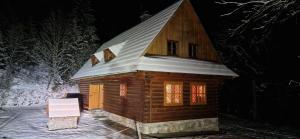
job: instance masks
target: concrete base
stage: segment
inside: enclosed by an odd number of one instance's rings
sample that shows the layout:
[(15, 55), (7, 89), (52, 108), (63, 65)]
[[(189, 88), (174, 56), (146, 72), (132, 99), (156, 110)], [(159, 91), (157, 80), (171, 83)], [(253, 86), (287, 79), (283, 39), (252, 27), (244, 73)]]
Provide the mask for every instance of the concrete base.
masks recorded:
[(49, 118), (49, 120), (47, 124), (48, 126), (48, 130), (56, 130), (60, 129), (73, 128), (77, 128), (77, 125), (78, 117), (57, 117), (53, 118)]
[(218, 122), (218, 118), (210, 118), (196, 119), (186, 120), (170, 121), (164, 122), (148, 123), (144, 123), (136, 121), (136, 123), (134, 120), (114, 114), (109, 112), (103, 111), (101, 113), (102, 116), (106, 116), (108, 119), (121, 124), (125, 126), (134, 129), (135, 131), (137, 126), (142, 134), (156, 134), (167, 133), (188, 132), (194, 132), (213, 131), (219, 131)]

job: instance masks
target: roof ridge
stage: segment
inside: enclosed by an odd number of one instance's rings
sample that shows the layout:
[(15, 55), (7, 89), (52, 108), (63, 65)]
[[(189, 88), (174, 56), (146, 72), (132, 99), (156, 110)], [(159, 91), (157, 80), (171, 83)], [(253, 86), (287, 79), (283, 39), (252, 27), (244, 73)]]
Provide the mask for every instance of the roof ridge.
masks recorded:
[[(140, 25), (145, 24), (147, 23), (148, 20), (148, 22), (152, 19), (153, 19), (159, 15), (160, 13), (164, 13), (164, 11), (170, 10), (168, 9), (174, 6), (174, 5), (178, 5), (177, 6), (173, 11), (173, 12), (167, 21), (162, 27), (161, 29), (165, 27), (165, 26), (177, 10), (180, 5), (181, 5), (184, 0), (178, 0), (178, 1), (172, 4), (166, 8), (158, 12), (148, 19), (135, 25), (120, 33), (114, 37), (107, 41), (102, 44), (98, 50), (97, 48), (97, 52), (107, 48), (111, 46), (109, 46), (104, 48), (101, 47), (104, 46), (108, 43), (115, 39), (116, 39), (132, 30), (136, 28), (139, 29), (136, 27), (144, 27)], [(150, 41), (152, 42), (153, 40), (159, 33), (154, 36), (154, 38)], [(126, 39), (129, 39), (135, 36), (130, 36)]]
[(87, 77), (98, 76), (103, 76), (111, 74), (124, 73), (137, 71), (136, 67), (139, 63), (141, 56), (150, 45), (152, 41), (153, 41), (166, 25), (174, 15), (180, 6), (185, 0), (178, 0), (178, 1), (157, 13), (150, 18), (134, 26), (102, 44), (96, 52), (99, 52), (105, 49), (109, 48), (114, 45), (122, 43), (126, 41), (124, 45), (120, 50), (119, 54), (111, 61), (104, 64), (99, 64), (92, 66), (90, 59), (88, 60), (72, 78), (73, 79), (78, 79)]

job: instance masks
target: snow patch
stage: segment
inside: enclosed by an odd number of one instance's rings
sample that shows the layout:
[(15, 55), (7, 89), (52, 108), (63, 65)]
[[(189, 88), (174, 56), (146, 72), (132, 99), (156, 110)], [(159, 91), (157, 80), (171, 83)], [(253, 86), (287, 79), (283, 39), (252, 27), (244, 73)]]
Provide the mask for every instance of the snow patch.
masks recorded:
[(45, 105), (47, 102), (48, 98), (60, 98), (64, 97), (67, 93), (79, 93), (78, 87), (76, 85), (72, 86), (68, 85), (62, 85), (57, 88), (53, 92), (53, 85), (50, 84), (48, 88), (48, 79), (49, 79), (47, 71), (48, 69), (44, 66), (34, 66), (36, 67), (31, 67), (27, 69), (21, 69), (17, 74), (13, 80), (12, 86), (11, 87), (8, 93), (7, 103), (3, 106), (9, 107), (24, 106), (38, 106)]

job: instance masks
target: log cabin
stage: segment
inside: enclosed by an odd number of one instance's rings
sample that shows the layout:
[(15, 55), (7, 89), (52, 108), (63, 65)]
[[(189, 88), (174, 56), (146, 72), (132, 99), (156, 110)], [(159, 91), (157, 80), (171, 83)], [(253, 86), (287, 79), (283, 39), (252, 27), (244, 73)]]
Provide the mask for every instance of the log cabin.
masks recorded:
[(142, 134), (157, 134), (179, 132), (218, 131), (218, 91), (224, 79), (236, 77), (239, 76), (224, 65), (218, 56), (205, 30), (193, 8), (189, 0), (180, 0), (157, 14), (104, 43), (90, 58), (72, 78), (79, 84), (80, 92), (83, 96), (84, 108), (89, 110), (96, 109), (102, 109), (106, 114), (109, 119), (134, 129), (138, 129)]

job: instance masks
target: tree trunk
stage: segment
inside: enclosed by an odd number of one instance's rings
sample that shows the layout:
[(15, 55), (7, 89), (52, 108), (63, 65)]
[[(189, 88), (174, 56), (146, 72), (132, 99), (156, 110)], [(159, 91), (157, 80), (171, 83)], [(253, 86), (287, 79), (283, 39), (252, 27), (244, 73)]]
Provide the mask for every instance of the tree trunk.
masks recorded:
[(257, 102), (257, 97), (256, 88), (256, 84), (254, 79), (252, 79), (252, 88), (253, 102), (253, 115), (252, 115), (254, 120), (257, 120), (258, 119), (258, 115)]

